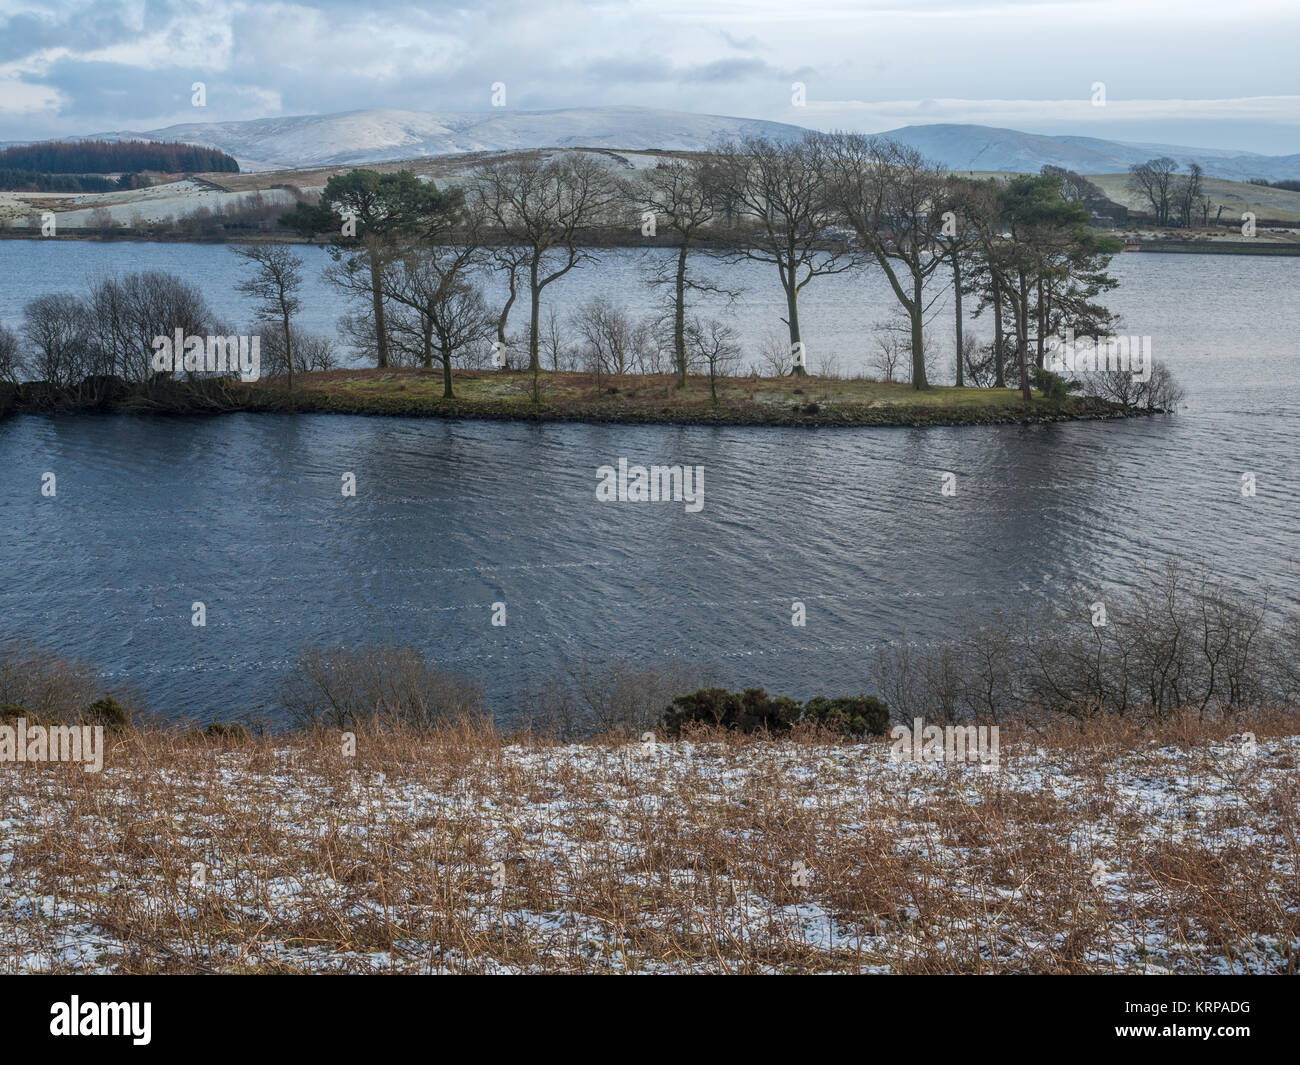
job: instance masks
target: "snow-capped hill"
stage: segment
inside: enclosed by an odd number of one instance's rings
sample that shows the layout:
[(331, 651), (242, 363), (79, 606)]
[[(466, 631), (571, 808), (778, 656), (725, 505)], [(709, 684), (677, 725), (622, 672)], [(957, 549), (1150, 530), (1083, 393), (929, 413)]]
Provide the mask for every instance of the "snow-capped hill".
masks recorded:
[(634, 107), (606, 107), (542, 111), (427, 112), (400, 110), (368, 110), (317, 116), (300, 116), (219, 123), (187, 123), (144, 132), (123, 131), (95, 136), (116, 139), (138, 138), (186, 142), (219, 148), (234, 156), (246, 170), (356, 164), (443, 154), (550, 147), (701, 150), (719, 138), (761, 133), (779, 140), (802, 136), (804, 129), (784, 123)]
[[(500, 109), (472, 112), (431, 112), (385, 109), (216, 123), (186, 123), (148, 131), (122, 131), (92, 135), (99, 139), (146, 139), (188, 142), (218, 148), (234, 156), (245, 170), (354, 165), (427, 156), (540, 148), (589, 148), (619, 150), (703, 150), (720, 139), (759, 133), (779, 140), (799, 138), (806, 130), (788, 123), (625, 106), (535, 111)], [(1231, 150), (1109, 140), (1076, 136), (1050, 136), (971, 124), (910, 125), (882, 134), (917, 148), (925, 156), (955, 171), (1038, 172), (1045, 163), (1087, 174), (1120, 173), (1137, 163), (1165, 154), (1183, 166), (1199, 162), (1207, 176), (1235, 180), (1300, 178), (1300, 155), (1275, 156)]]

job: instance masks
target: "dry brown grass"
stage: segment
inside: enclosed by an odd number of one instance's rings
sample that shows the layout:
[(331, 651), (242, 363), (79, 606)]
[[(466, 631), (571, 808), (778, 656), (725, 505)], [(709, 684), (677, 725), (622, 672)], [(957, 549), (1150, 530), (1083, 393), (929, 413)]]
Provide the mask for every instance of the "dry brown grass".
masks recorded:
[[(486, 726), (360, 733), (354, 757), (344, 757), (338, 733), (221, 741), (160, 731), (112, 736), (101, 775), (67, 765), (0, 764), (0, 971), (173, 973), (375, 971), (1073, 973), (1155, 969), (1179, 972), (1295, 972), (1300, 966), (1298, 732), (1293, 715), (1210, 724), (1187, 717), (1147, 730), (1111, 720), (1018, 739), (1004, 729), (1000, 769), (890, 762), (886, 743), (843, 745), (811, 734), (784, 741), (702, 734), (688, 742), (560, 744), (500, 735)], [(1247, 728), (1260, 738), (1253, 758), (1228, 737)], [(206, 866), (205, 882), (191, 881), (196, 862)]]
[[(716, 381), (720, 405), (737, 408), (783, 408), (810, 404), (853, 407), (894, 406), (976, 410), (1019, 409), (1022, 404), (1018, 391), (939, 386), (920, 392), (901, 382), (884, 382), (864, 378), (764, 376), (719, 377)], [(692, 374), (687, 389), (677, 390), (672, 374), (603, 375), (599, 380), (589, 373), (544, 371), (541, 375), (544, 399), (549, 405), (560, 408), (610, 404), (636, 409), (708, 412), (713, 407), (707, 377)], [(402, 367), (382, 369), (343, 369), (298, 375), (298, 387), (305, 391), (319, 390), (337, 398), (361, 401), (400, 397), (407, 400), (441, 401), (443, 384), (440, 369)], [(524, 406), (532, 402), (532, 378), (527, 372), (457, 369), (453, 377), (457, 398), (469, 403), (480, 401), (509, 401)], [(276, 387), (269, 380), (260, 387)]]

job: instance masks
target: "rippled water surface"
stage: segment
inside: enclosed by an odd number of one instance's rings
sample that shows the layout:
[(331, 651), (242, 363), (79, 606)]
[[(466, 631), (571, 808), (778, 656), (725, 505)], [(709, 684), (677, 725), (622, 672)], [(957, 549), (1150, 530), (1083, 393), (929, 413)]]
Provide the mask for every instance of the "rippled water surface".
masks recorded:
[[(1108, 423), (938, 429), (801, 430), (509, 424), (317, 416), (236, 415), (212, 418), (12, 417), (0, 422), (0, 636), (25, 637), (91, 660), (112, 680), (131, 678), (159, 709), (214, 717), (271, 702), (277, 675), (306, 643), (410, 642), (440, 662), (483, 678), (500, 706), (526, 685), (581, 660), (654, 653), (717, 666), (725, 678), (800, 695), (862, 687), (874, 648), (889, 639), (940, 639), (959, 616), (1014, 608), (1021, 600), (1129, 585), (1173, 557), (1284, 606), (1300, 606), (1300, 259), (1133, 255), (1115, 261), (1123, 286), (1109, 297), (1131, 333), (1148, 334), (1190, 394), (1179, 416)], [(192, 273), (221, 313), (243, 320), (227, 249), (176, 245), (87, 245), (0, 241), (0, 319), (13, 320), (34, 293), (78, 286), (99, 272), (152, 267)], [(866, 331), (889, 310), (882, 284), (833, 280), (807, 299), (809, 345), (826, 345), (851, 366), (867, 348)], [(624, 456), (634, 462), (703, 465), (705, 506), (597, 503), (596, 468)], [(623, 253), (555, 288), (570, 306), (595, 292), (641, 300), (634, 260)], [(751, 341), (767, 333), (780, 311), (763, 274), (748, 270), (736, 320)], [(329, 330), (338, 301), (316, 287), (306, 295), (313, 328)], [(790, 626), (792, 600), (808, 604), (807, 628)], [(358, 498), (340, 495), (341, 472), (357, 473)], [(40, 497), (43, 472), (57, 473), (57, 499)], [(207, 604), (207, 628), (190, 625), (191, 602)], [(957, 497), (940, 495), (942, 472), (957, 473)], [(506, 602), (508, 626), (491, 626), (491, 603)], [(1259, 494), (1242, 498), (1240, 475), (1255, 473)]]

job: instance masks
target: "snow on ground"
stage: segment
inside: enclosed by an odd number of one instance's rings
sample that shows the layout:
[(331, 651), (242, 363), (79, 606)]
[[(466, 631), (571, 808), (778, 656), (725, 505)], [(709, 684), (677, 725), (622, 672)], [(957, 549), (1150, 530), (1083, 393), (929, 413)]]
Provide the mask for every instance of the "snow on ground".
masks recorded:
[(668, 743), (368, 750), (364, 736), (353, 759), (330, 744), (143, 752), (124, 741), (98, 777), (67, 766), (0, 765), (0, 972), (224, 971), (593, 972), (1284, 972), (1297, 966), (1297, 737), (1183, 747), (1160, 743), (1134, 749), (1003, 747), (1000, 768), (890, 761), (886, 745)]
[(290, 206), (296, 201), (287, 190), (271, 189), (229, 193), (203, 181), (184, 179), (143, 189), (106, 193), (0, 193), (0, 219), (10, 218), (15, 229), (25, 229), (35, 201), (42, 205), (53, 205), (59, 228), (81, 228), (89, 224), (92, 211), (99, 208), (107, 211), (115, 223), (125, 225), (174, 221), (202, 207), (212, 209), (242, 204), (259, 194), (264, 202)]

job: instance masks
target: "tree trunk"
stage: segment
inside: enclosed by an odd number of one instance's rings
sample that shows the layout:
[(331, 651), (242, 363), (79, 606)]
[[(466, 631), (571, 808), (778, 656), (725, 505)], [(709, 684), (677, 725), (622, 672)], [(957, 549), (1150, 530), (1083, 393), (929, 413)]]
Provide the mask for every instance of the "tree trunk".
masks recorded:
[(1026, 402), (1030, 402), (1032, 398), (1030, 383), (1027, 332), (1028, 318), (1028, 300), (1029, 286), (1023, 270), (1019, 275), (1018, 304), (1015, 308), (1018, 356), (1022, 397)]
[(687, 247), (684, 242), (679, 249), (676, 277), (674, 324), (674, 349), (677, 371), (676, 388), (685, 388), (687, 383), (687, 366), (685, 342), (685, 290), (687, 259)]
[(388, 367), (389, 363), (385, 313), (382, 292), (382, 271), (378, 251), (372, 246), (368, 251), (370, 266), (374, 320), (377, 348), (377, 367), (382, 368)]
[(909, 313), (911, 321), (911, 370), (912, 386), (914, 390), (924, 390), (930, 388), (926, 375), (923, 327), (924, 304), (923, 299), (923, 278), (913, 275), (913, 298)]
[(792, 271), (785, 285), (788, 313), (788, 323), (792, 363), (791, 376), (806, 376), (806, 353), (803, 349), (798, 314), (798, 292)]
[(452, 370), (451, 357), (449, 353), (444, 352), (441, 357), (443, 372), (443, 380), (444, 386), (443, 399), (453, 399)]
[(535, 256), (530, 265), (530, 328), (529, 351), (529, 368), (535, 374), (539, 367), (540, 295), (541, 291), (538, 275), (538, 261)]
[(1047, 311), (1045, 286), (1043, 280), (1039, 277), (1037, 285), (1038, 306), (1037, 311), (1037, 345), (1036, 364), (1039, 369), (1045, 369), (1045, 338)]
[(1002, 313), (1001, 287), (998, 276), (995, 272), (992, 276), (992, 291), (994, 310), (995, 337), (994, 342), (995, 374), (994, 387), (1006, 387), (1004, 351), (1004, 335)]
[(497, 325), (497, 337), (503, 354), (506, 347), (506, 332), (509, 315), (517, 295), (517, 278), (515, 270), (512, 266), (508, 271), (508, 297), (498, 318)]
[(292, 392), (294, 383), (293, 375), (294, 371), (292, 341), (290, 327), (290, 316), (287, 309), (282, 305), (282, 316), (285, 339), (285, 346), (288, 368), (288, 389)]
[(962, 298), (960, 260), (954, 249), (952, 264), (953, 268), (955, 313), (956, 367), (956, 376), (955, 383), (957, 387), (964, 387), (963, 351), (964, 347)]

